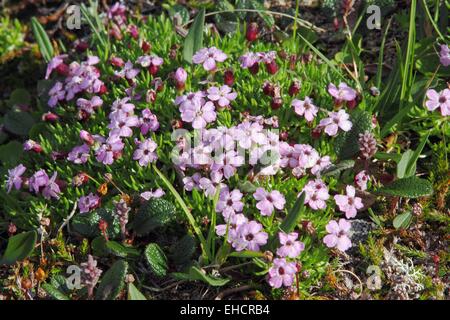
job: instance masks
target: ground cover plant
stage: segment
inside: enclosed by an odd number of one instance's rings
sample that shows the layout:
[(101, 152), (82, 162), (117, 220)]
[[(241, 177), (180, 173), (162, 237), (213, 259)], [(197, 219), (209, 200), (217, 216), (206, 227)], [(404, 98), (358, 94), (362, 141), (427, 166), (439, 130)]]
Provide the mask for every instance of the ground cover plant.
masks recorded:
[[(40, 78), (33, 79), (33, 89), (15, 88), (2, 103), (0, 154), (2, 180), (0, 215), (0, 296), (5, 299), (223, 299), (227, 298), (282, 299), (443, 299), (448, 296), (449, 145), (450, 85), (450, 55), (448, 29), (448, 3), (411, 0), (408, 10), (386, 5), (397, 14), (384, 22), (375, 71), (367, 67), (367, 50), (363, 48), (367, 2), (357, 9), (353, 1), (323, 2), (323, 9), (344, 39), (338, 53), (330, 55), (317, 36), (321, 28), (303, 19), (299, 0), (285, 12), (268, 9), (258, 1), (209, 3), (187, 7), (167, 1), (160, 14), (148, 15), (119, 1), (102, 10), (95, 1), (79, 6), (83, 24), (82, 37), (71, 43), (49, 37), (40, 20), (32, 18), (29, 23), (36, 45), (33, 52), (41, 58)], [(391, 23), (403, 26), (406, 38), (394, 40), (395, 64), (386, 68), (383, 50)], [(22, 36), (2, 32), (2, 49), (25, 45)], [(19, 30), (20, 22), (3, 18), (0, 30)]]

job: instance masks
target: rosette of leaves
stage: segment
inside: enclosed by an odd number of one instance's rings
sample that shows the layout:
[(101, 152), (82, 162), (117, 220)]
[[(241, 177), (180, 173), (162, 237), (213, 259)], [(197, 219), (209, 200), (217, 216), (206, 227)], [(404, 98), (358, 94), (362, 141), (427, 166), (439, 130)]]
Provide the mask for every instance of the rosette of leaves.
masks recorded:
[(94, 238), (102, 235), (99, 226), (100, 221), (103, 220), (107, 223), (108, 226), (106, 232), (109, 239), (114, 239), (120, 237), (120, 225), (119, 220), (114, 213), (103, 208), (101, 208), (94, 211), (88, 213), (76, 215), (72, 220), (70, 226), (71, 226), (70, 230), (75, 233), (87, 238)]
[(160, 198), (156, 198), (148, 201), (143, 204), (139, 209), (134, 219), (131, 224), (131, 226), (135, 232), (139, 235), (145, 235), (156, 229), (167, 225), (175, 218), (176, 214), (176, 209), (174, 205), (168, 201)]

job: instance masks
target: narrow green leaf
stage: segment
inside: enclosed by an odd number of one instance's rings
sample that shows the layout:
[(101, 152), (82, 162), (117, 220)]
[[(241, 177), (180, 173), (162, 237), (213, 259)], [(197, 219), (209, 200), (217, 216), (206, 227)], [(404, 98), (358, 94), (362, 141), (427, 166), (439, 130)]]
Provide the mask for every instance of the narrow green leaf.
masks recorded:
[(184, 60), (188, 62), (188, 63), (192, 63), (192, 57), (197, 51), (203, 47), (203, 30), (205, 18), (205, 10), (206, 9), (202, 8), (197, 15), (192, 24), (186, 37), (184, 42), (183, 55)]
[(49, 38), (44, 29), (37, 19), (34, 17), (32, 17), (31, 22), (31, 27), (40, 51), (42, 56), (47, 63), (51, 60), (54, 54), (53, 46), (52, 45)]
[(280, 227), (284, 232), (288, 233), (292, 231), (294, 229), (298, 222), (301, 213), (304, 206), (304, 203), (306, 195), (303, 191), (300, 196), (297, 199), (293, 207), (289, 212), (287, 216), (283, 222), (282, 223)]

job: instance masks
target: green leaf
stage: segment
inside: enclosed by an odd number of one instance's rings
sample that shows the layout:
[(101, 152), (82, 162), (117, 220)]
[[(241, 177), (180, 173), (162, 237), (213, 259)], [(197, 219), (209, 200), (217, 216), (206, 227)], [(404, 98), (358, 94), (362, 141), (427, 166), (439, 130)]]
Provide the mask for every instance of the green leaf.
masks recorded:
[(303, 191), (300, 196), (297, 199), (292, 209), (291, 209), (286, 217), (280, 226), (280, 229), (287, 233), (291, 232), (295, 227), (297, 224), (300, 217), (300, 215), (304, 206), (304, 203), (306, 195)]
[(163, 8), (168, 11), (169, 15), (172, 20), (176, 17), (180, 17), (180, 24), (183, 25), (189, 22), (189, 13), (188, 9), (184, 6), (179, 4), (176, 4), (172, 6), (168, 4), (162, 4)]
[(117, 216), (112, 214), (111, 212), (101, 208), (94, 211), (88, 213), (76, 215), (71, 221), (70, 226), (71, 226), (70, 231), (77, 233), (84, 237), (89, 238), (94, 238), (100, 236), (102, 236), (99, 228), (99, 224), (100, 220), (104, 220), (108, 223), (107, 234), (109, 239), (114, 239), (120, 236), (120, 224)]
[(32, 17), (31, 22), (31, 27), (35, 37), (36, 41), (37, 42), (42, 56), (47, 63), (51, 60), (54, 54), (53, 47), (51, 43), (49, 38), (44, 29), (37, 19), (34, 17)]
[(133, 283), (129, 283), (128, 286), (128, 300), (147, 300), (145, 296), (139, 291)]
[(13, 91), (10, 96), (9, 100), (7, 102), (8, 106), (11, 107), (25, 105), (30, 105), (31, 101), (31, 97), (28, 91), (22, 88), (18, 88)]
[(97, 290), (96, 295), (96, 300), (113, 300), (117, 298), (121, 291), (124, 287), (125, 282), (125, 278), (127, 274), (128, 268), (128, 262), (121, 260), (117, 260), (112, 266), (104, 275), (101, 280), (101, 282)]
[(57, 300), (70, 300), (69, 297), (59, 290), (52, 285), (48, 283), (44, 283), (43, 285), (42, 283), (42, 290), (43, 288), (45, 292), (54, 299)]
[(415, 175), (416, 171), (416, 167), (417, 161), (427, 141), (430, 134), (430, 132), (428, 132), (424, 139), (421, 142), (417, 148), (412, 155), (409, 161), (408, 162), (405, 172), (405, 177), (407, 177)]
[(342, 133), (336, 138), (335, 145), (335, 150), (338, 155), (340, 159), (350, 159), (359, 152), (359, 145), (358, 143), (359, 135), (371, 130), (372, 124), (372, 119), (371, 115), (367, 112), (362, 110), (355, 110), (351, 115), (351, 121), (353, 125), (350, 131)]
[(179, 241), (177, 241), (173, 248), (173, 252), (171, 256), (171, 258), (176, 265), (182, 265), (187, 263), (191, 260), (192, 256), (194, 253), (196, 248), (196, 244), (195, 239), (194, 237), (188, 234), (184, 235)]
[(14, 140), (12, 142), (11, 140), (8, 144), (2, 145), (0, 147), (0, 160), (6, 167), (6, 165), (10, 166), (14, 166), (18, 164), (23, 154), (23, 146), (18, 141)]
[(203, 31), (205, 16), (205, 10), (206, 9), (202, 8), (197, 15), (192, 24), (186, 37), (184, 42), (183, 55), (184, 60), (188, 62), (188, 63), (192, 63), (192, 58), (193, 54), (203, 47)]
[(106, 244), (106, 248), (108, 248), (112, 254), (122, 258), (136, 258), (140, 256), (140, 251), (130, 246), (125, 245), (117, 242), (115, 241), (107, 241)]
[(393, 221), (393, 225), (395, 228), (396, 229), (407, 229), (410, 224), (412, 220), (412, 215), (410, 211), (406, 211), (408, 212), (405, 212), (396, 216)]
[(224, 285), (230, 281), (230, 279), (219, 278), (210, 276), (206, 274), (203, 270), (195, 266), (193, 266), (189, 269), (189, 273), (176, 273), (172, 274), (175, 278), (184, 280), (195, 281), (201, 281), (206, 283), (210, 285), (211, 286), (219, 287)]
[(244, 181), (246, 182), (239, 182), (238, 185), (239, 190), (240, 190), (245, 193), (254, 193), (256, 190), (257, 188), (258, 187), (249, 181)]
[(13, 109), (6, 114), (4, 118), (4, 125), (6, 130), (14, 134), (24, 136), (28, 135), (29, 130), (31, 129), (35, 122), (33, 118), (29, 113), (25, 112), (15, 109)]
[(166, 200), (158, 198), (153, 198), (142, 205), (139, 210), (138, 213), (133, 221), (132, 226), (138, 235), (145, 235), (154, 230), (161, 227), (166, 226), (170, 222), (176, 217), (176, 209), (174, 205)]
[(433, 193), (433, 189), (432, 185), (429, 181), (412, 176), (414, 177), (410, 177), (401, 179), (395, 181), (389, 185), (378, 189), (377, 193), (384, 195), (390, 196), (410, 198), (414, 198), (431, 195)]
[(402, 178), (407, 177), (406, 174), (408, 164), (413, 155), (413, 151), (412, 150), (408, 150), (403, 153), (399, 162), (397, 166), (397, 177), (401, 179)]
[(146, 248), (144, 252), (144, 255), (149, 266), (153, 274), (159, 277), (164, 277), (167, 273), (168, 268), (167, 259), (163, 251), (158, 244), (154, 243), (150, 243)]
[(229, 254), (229, 257), (244, 258), (260, 258), (264, 257), (264, 253), (262, 252), (251, 251), (245, 250), (247, 251), (242, 251), (238, 252), (236, 251)]
[(332, 165), (321, 172), (321, 175), (327, 177), (329, 176), (334, 177), (339, 177), (340, 173), (345, 170), (350, 169), (354, 167), (355, 161), (353, 160), (344, 160), (334, 165)]
[(0, 261), (0, 265), (4, 264), (11, 265), (18, 261), (24, 260), (26, 258), (32, 253), (37, 240), (37, 231), (30, 231), (18, 234), (9, 238), (6, 250), (1, 260)]

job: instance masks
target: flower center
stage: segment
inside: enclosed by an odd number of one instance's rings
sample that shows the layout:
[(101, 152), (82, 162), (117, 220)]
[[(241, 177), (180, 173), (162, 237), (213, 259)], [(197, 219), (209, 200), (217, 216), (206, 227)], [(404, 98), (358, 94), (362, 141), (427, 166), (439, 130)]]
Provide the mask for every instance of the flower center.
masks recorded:
[(254, 239), (254, 235), (250, 233), (251, 234), (246, 235), (245, 239), (248, 241), (252, 241)]

